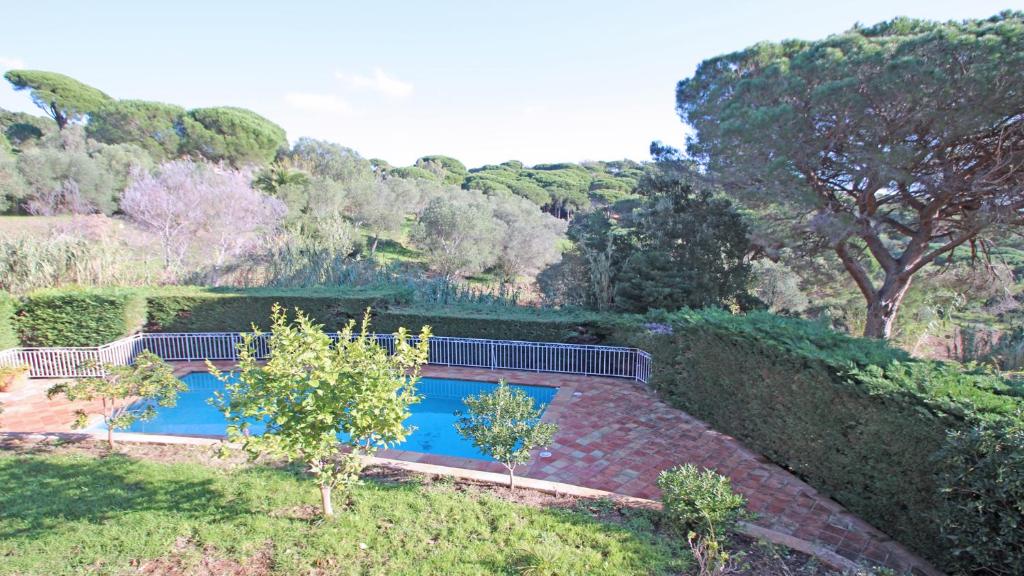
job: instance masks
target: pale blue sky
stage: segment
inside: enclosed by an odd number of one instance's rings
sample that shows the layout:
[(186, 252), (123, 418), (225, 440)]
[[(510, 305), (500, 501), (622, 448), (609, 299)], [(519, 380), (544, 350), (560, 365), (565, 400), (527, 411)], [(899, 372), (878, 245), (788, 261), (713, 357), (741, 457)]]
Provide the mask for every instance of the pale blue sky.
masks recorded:
[[(1004, 9), (1024, 9), (1024, 0), (701, 1), (549, 2), (436, 1), (431, 2), (187, 1), (168, 2), (4, 0), (0, 11), (6, 24), (0, 38), (0, 68), (25, 67), (65, 72), (116, 97), (166, 101), (190, 107), (220, 105), (246, 106), (284, 126), (291, 140), (304, 135), (331, 140), (402, 166), (425, 154), (451, 154), (472, 166), (515, 159), (529, 163), (623, 158), (646, 159), (649, 142), (656, 138), (677, 146), (683, 143), (684, 128), (674, 111), (674, 86), (702, 60), (765, 40), (819, 38), (845, 30), (857, 22), (869, 24), (901, 15), (943, 20), (990, 16)], [(6, 84), (0, 88), (0, 108), (35, 111), (26, 94), (12, 92)]]

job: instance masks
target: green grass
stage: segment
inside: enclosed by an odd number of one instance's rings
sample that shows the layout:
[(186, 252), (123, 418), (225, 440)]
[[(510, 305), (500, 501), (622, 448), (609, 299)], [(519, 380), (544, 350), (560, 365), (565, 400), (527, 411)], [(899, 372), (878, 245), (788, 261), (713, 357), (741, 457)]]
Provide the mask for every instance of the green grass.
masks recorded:
[(483, 493), (462, 493), (449, 484), (389, 483), (370, 481), (357, 489), (349, 507), (341, 506), (336, 520), (323, 522), (295, 510), (311, 510), (319, 499), (314, 484), (287, 471), (261, 467), (247, 467), (229, 471), (192, 464), (160, 464), (116, 455), (100, 458), (88, 456), (1, 455), (0, 468), (0, 574), (119, 574), (133, 572), (138, 563), (172, 554), (176, 541), (190, 543), (183, 562), (199, 562), (203, 553), (241, 562), (268, 553), (274, 574), (304, 574), (320, 567), (339, 574), (649, 574), (678, 573), (686, 566), (680, 544), (656, 533), (651, 512), (629, 512), (620, 523), (604, 523), (581, 511), (537, 508), (503, 501)]

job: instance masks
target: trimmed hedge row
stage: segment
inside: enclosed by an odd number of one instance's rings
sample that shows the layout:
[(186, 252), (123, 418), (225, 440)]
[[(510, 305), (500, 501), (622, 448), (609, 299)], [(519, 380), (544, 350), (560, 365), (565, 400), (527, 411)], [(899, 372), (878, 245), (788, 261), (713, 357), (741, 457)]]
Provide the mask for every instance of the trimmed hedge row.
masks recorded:
[(329, 290), (224, 290), (183, 287), (163, 289), (56, 289), (32, 292), (18, 300), (0, 295), (0, 349), (21, 345), (26, 346), (92, 346), (104, 344), (140, 330), (172, 332), (248, 331), (253, 324), (265, 327), (273, 304), (277, 302), (290, 309), (298, 307), (331, 330), (337, 330), (349, 320), (359, 318), (367, 308), (385, 307), (409, 300), (407, 293), (399, 290), (365, 290), (351, 291)]
[(916, 361), (880, 342), (842, 336), (819, 324), (761, 313), (734, 316), (720, 311), (683, 311), (670, 316), (671, 335), (634, 328), (618, 332), (621, 340), (651, 352), (655, 361), (652, 384), (667, 401), (710, 423), (714, 428), (737, 437), (772, 460), (787, 467), (861, 517), (943, 566), (950, 561), (941, 531), (952, 524), (937, 511), (944, 509), (938, 478), (943, 465), (936, 457), (947, 443), (948, 431), (966, 430), (982, 422), (1010, 422), (1024, 407), (1024, 401), (1002, 379), (982, 372), (940, 362)]
[(368, 290), (350, 291), (328, 290), (220, 290), (187, 288), (158, 291), (147, 296), (147, 331), (160, 332), (238, 332), (251, 330), (252, 324), (266, 329), (272, 305), (277, 302), (288, 309), (298, 308), (331, 331), (339, 330), (351, 319), (359, 319), (368, 307), (375, 310), (408, 300), (408, 293), (397, 290)]
[(495, 307), (468, 305), (434, 306), (420, 304), (414, 305), (375, 308), (372, 328), (378, 333), (392, 333), (402, 326), (417, 332), (423, 325), (431, 325), (433, 335), (471, 338), (557, 342), (592, 341), (602, 339), (600, 316), (590, 313), (504, 307)]
[(110, 342), (140, 329), (145, 322), (146, 302), (141, 291), (125, 289), (51, 289), (33, 292), (23, 297), (15, 315), (15, 325), (21, 345), (26, 346), (90, 346)]
[(10, 295), (4, 292), (0, 292), (0, 350), (19, 346), (19, 341), (17, 332), (14, 322), (14, 316), (17, 306), (17, 301)]

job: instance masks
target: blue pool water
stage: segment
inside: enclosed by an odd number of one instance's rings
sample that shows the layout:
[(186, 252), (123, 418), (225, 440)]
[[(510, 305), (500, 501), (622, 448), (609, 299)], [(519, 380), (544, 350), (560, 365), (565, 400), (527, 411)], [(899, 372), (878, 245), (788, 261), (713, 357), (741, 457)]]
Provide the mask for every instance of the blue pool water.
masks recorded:
[[(476, 381), (429, 378), (422, 378), (416, 386), (422, 401), (410, 407), (411, 415), (404, 424), (415, 427), (415, 431), (396, 449), (452, 456), (488, 459), (457, 433), (453, 425), (456, 419), (454, 412), (466, 410), (462, 399), (467, 396), (493, 391), (498, 384)], [(215, 391), (223, 391), (223, 384), (207, 372), (193, 372), (180, 378), (188, 385), (188, 391), (180, 394), (175, 407), (159, 407), (155, 418), (146, 422), (137, 422), (126, 431), (141, 433), (194, 436), (222, 436), (226, 434), (226, 421), (223, 415), (207, 402)], [(558, 388), (535, 386), (510, 385), (522, 390), (534, 400), (536, 405), (549, 405)], [(262, 425), (255, 424), (250, 428), (255, 434), (262, 431)]]

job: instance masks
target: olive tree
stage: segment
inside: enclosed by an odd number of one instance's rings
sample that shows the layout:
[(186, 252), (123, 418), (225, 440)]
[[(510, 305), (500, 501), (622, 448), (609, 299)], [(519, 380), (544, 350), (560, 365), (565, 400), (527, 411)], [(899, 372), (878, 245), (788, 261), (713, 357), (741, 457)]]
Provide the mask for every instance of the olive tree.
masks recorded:
[[(274, 304), (268, 343), (270, 353), (265, 363), (256, 356), (256, 339), (266, 336), (258, 331), (244, 335), (238, 349), (240, 359), (235, 374), (222, 374), (211, 365), (209, 370), (225, 384), (225, 393), (216, 395), (213, 402), (228, 417), (228, 437), (252, 456), (268, 455), (304, 463), (320, 488), (324, 516), (333, 516), (332, 491), (336, 488), (347, 490), (358, 482), (364, 458), (403, 441), (412, 431), (403, 423), (410, 414), (408, 407), (419, 400), (415, 388), (421, 366), (427, 362), (430, 328), (424, 327), (415, 343), (403, 327), (394, 336), (394, 353), (390, 353), (371, 335), (368, 309), (357, 332), (351, 320), (334, 340), (300, 310), (295, 310), (294, 321), (290, 321), (284, 309)], [(265, 428), (259, 434), (249, 433), (256, 422)]]
[(412, 231), (411, 238), (414, 244), (425, 253), (429, 267), (447, 278), (478, 273), (495, 263), (500, 253), (500, 243), (504, 230), (504, 224), (494, 218), (490, 200), (479, 192), (451, 189), (448, 194), (437, 196), (430, 200)]
[(493, 392), (470, 396), (463, 400), (467, 408), (466, 414), (457, 414), (458, 419), (454, 426), (461, 436), (472, 441), (475, 447), (504, 465), (509, 472), (509, 488), (515, 489), (515, 470), (517, 466), (530, 461), (530, 452), (535, 448), (549, 444), (557, 430), (556, 424), (540, 422), (544, 406), (535, 406), (535, 401), (520, 389), (513, 389), (502, 380)]
[(768, 219), (783, 237), (812, 241), (834, 253), (867, 302), (866, 337), (889, 338), (898, 311), (916, 273), (965, 244), (974, 247), (1012, 227), (1018, 231), (1024, 219), (1024, 23), (1024, 12), (1005, 12), (990, 19), (940, 23), (902, 18), (815, 41), (764, 43), (702, 62), (693, 76), (678, 83), (677, 106), (680, 116), (694, 129), (687, 150), (725, 190)]
[(500, 251), (497, 262), (497, 267), (506, 280), (512, 281), (521, 276), (534, 276), (542, 269), (558, 261), (561, 257), (561, 245), (565, 239), (567, 225), (565, 221), (540, 211), (535, 204), (526, 199), (510, 195), (494, 199), (493, 214), (496, 219), (504, 224), (504, 233), (500, 241)]
[[(87, 366), (101, 372), (101, 376), (64, 381), (49, 388), (47, 395), (51, 398), (61, 394), (70, 401), (99, 402), (97, 409), (106, 426), (108, 447), (114, 449), (113, 430), (127, 428), (138, 421), (146, 421), (156, 417), (156, 406), (170, 407), (176, 404), (178, 394), (188, 389), (181, 380), (174, 376), (172, 367), (152, 352), (144, 351), (137, 356), (132, 365), (125, 366), (102, 363), (91, 363)], [(82, 409), (77, 412), (74, 428), (84, 428), (88, 423), (89, 411)], [(145, 399), (139, 404), (138, 399)]]

